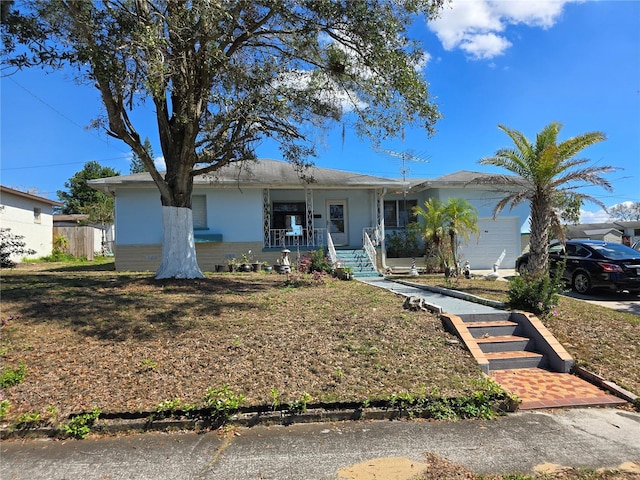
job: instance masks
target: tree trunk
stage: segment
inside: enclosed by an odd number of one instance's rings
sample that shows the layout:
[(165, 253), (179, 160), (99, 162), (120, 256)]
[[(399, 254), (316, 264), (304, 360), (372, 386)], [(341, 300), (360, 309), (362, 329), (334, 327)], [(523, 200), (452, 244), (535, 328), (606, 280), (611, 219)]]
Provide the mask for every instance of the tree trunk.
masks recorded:
[(539, 275), (546, 274), (548, 269), (548, 256), (549, 230), (551, 219), (550, 203), (545, 198), (535, 197), (531, 203), (530, 240), (530, 258), (528, 268), (529, 272), (534, 275)]
[(193, 232), (192, 208), (180, 207), (162, 206), (163, 222), (162, 260), (155, 277), (156, 279), (179, 278), (185, 279), (204, 278), (197, 262)]

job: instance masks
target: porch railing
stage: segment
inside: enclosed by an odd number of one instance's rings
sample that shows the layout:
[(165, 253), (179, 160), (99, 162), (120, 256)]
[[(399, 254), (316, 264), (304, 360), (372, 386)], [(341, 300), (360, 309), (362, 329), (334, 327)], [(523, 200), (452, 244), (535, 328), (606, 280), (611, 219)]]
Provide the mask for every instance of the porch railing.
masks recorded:
[(335, 247), (330, 233), (328, 231), (326, 235), (327, 237), (328, 254), (332, 265), (334, 266), (338, 263), (338, 259)]
[(377, 256), (375, 247), (370, 238), (368, 233), (365, 230), (363, 233), (363, 243), (364, 249), (371, 263), (376, 271), (378, 270), (377, 265)]
[(370, 240), (374, 247), (379, 246), (382, 240), (382, 236), (381, 231), (379, 227), (365, 227), (363, 230), (363, 245), (367, 244), (364, 240), (365, 235), (369, 237)]
[(325, 239), (327, 236), (327, 230), (324, 228), (316, 228), (310, 232), (307, 228), (294, 233), (301, 233), (295, 236), (290, 230), (284, 229), (270, 229), (265, 239), (264, 247), (269, 248), (312, 247), (323, 248), (325, 245)]

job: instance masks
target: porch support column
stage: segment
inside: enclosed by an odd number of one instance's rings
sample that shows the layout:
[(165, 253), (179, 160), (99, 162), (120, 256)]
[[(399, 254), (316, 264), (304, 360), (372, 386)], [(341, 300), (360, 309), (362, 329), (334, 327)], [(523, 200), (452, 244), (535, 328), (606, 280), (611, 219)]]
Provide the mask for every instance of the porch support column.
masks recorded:
[(314, 213), (313, 202), (313, 190), (309, 188), (305, 188), (306, 215), (307, 246), (315, 246), (314, 224), (313, 211)]
[(270, 233), (271, 215), (270, 189), (263, 189), (263, 247), (271, 247), (271, 238)]

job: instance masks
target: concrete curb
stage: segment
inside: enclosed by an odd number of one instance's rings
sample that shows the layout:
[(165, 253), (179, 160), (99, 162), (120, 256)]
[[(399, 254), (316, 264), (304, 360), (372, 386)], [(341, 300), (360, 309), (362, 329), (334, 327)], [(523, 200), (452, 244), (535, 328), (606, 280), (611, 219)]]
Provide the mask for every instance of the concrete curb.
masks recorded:
[(616, 396), (634, 404), (638, 403), (639, 397), (631, 392), (619, 386), (615, 383), (607, 380), (603, 377), (587, 370), (582, 367), (575, 367), (574, 372), (576, 375), (593, 384), (603, 389), (607, 390)]
[[(235, 414), (226, 423), (214, 422), (209, 419), (190, 419), (183, 416), (153, 420), (149, 418), (156, 412), (145, 412), (137, 414), (137, 418), (125, 418), (132, 415), (127, 413), (113, 413), (97, 420), (91, 428), (91, 434), (112, 434), (135, 433), (159, 431), (202, 430), (214, 430), (223, 426), (232, 426), (251, 427), (259, 425), (279, 425), (286, 426), (296, 424), (356, 421), (387, 420), (430, 419), (418, 409), (389, 407), (371, 407), (333, 408), (327, 407), (313, 407), (301, 413), (291, 413), (286, 410), (268, 411), (260, 410), (246, 411)], [(0, 431), (0, 440), (21, 439), (54, 438), (61, 435), (60, 428), (44, 427), (13, 429), (3, 427)], [(493, 407), (498, 415), (515, 411), (508, 398), (493, 400)]]

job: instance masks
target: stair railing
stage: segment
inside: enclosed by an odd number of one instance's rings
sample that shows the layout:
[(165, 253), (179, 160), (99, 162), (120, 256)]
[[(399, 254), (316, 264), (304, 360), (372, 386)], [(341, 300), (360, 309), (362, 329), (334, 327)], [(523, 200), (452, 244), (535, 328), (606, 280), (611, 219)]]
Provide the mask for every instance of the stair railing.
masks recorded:
[(331, 263), (334, 267), (338, 261), (337, 255), (333, 241), (330, 233), (327, 229), (327, 243), (329, 258), (331, 262)]
[(376, 250), (366, 230), (363, 234), (363, 242), (365, 251), (371, 263), (376, 271), (378, 271), (377, 264), (377, 255)]

